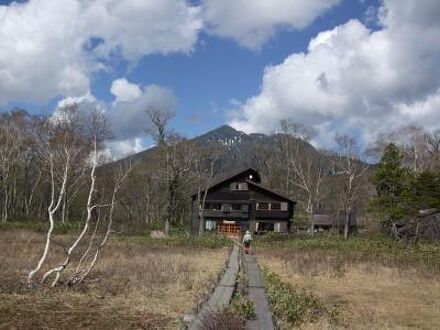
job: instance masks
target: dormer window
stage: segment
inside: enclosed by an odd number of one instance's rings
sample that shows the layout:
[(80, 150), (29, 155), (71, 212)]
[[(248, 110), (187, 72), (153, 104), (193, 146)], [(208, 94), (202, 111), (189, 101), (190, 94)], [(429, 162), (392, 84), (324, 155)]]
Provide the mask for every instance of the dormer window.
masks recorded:
[(235, 183), (231, 183), (230, 188), (231, 190), (235, 190), (244, 191), (248, 190), (248, 184), (245, 182), (233, 182)]

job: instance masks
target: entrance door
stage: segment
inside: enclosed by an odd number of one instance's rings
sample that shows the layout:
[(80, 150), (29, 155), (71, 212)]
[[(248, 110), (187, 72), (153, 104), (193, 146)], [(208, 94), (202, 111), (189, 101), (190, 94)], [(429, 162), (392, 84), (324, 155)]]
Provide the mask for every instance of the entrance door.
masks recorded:
[(225, 222), (227, 223), (220, 223), (218, 226), (218, 233), (229, 236), (240, 237), (240, 226), (235, 223)]

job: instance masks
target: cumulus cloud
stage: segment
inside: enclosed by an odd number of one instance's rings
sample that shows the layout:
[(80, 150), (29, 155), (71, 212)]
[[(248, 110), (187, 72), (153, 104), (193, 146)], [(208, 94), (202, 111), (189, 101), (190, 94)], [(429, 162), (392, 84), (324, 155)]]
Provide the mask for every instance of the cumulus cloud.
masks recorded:
[[(288, 117), (314, 126), (321, 131), (320, 144), (326, 144), (327, 130), (347, 132), (357, 131), (367, 143), (374, 138), (378, 130), (390, 129), (411, 120), (416, 123), (425, 124), (429, 119), (438, 117), (438, 104), (440, 81), (440, 6), (438, 1), (432, 0), (421, 2), (414, 0), (407, 0), (404, 7), (399, 0), (385, 0), (379, 11), (379, 30), (373, 31), (357, 20), (352, 20), (331, 30), (322, 32), (310, 41), (307, 53), (293, 53), (280, 64), (266, 68), (260, 93), (250, 98), (232, 114), (231, 124), (237, 128), (249, 132), (273, 130), (280, 119)], [(431, 121), (432, 125), (440, 125)]]
[(198, 7), (191, 6), (184, 0), (107, 0), (99, 1), (77, 0), (35, 0), (27, 2), (0, 6), (0, 105), (13, 101), (42, 102), (57, 96), (78, 97), (87, 93), (90, 88), (90, 75), (97, 70), (103, 70), (111, 59), (117, 56), (134, 63), (145, 55), (155, 53), (188, 52), (192, 50), (197, 40), (199, 31), (202, 26)]
[(149, 123), (146, 110), (152, 107), (171, 112), (175, 110), (176, 100), (174, 94), (170, 89), (161, 86), (153, 85), (149, 85), (142, 88), (142, 92), (137, 98), (127, 101), (117, 101), (107, 108), (107, 115), (111, 124), (113, 133), (114, 133), (116, 139), (134, 139), (144, 134)]
[(172, 90), (162, 86), (154, 85), (142, 86), (130, 82), (125, 78), (114, 80), (111, 87), (111, 92), (115, 95), (116, 99), (113, 103), (105, 103), (96, 99), (94, 96), (89, 93), (77, 98), (69, 97), (59, 101), (57, 107), (52, 116), (56, 121), (61, 113), (57, 110), (63, 107), (75, 103), (78, 107), (79, 111), (88, 112), (91, 108), (96, 108), (103, 112), (108, 120), (112, 134), (112, 138), (105, 143), (106, 147), (104, 154), (107, 158), (114, 159), (118, 159), (141, 151), (145, 149), (145, 129), (150, 125), (149, 118), (146, 113), (146, 109), (153, 108), (161, 109), (165, 112), (174, 112), (176, 104), (176, 99)]
[(251, 1), (247, 0), (203, 0), (203, 16), (207, 23), (209, 33), (222, 37), (233, 38), (242, 45), (251, 48), (258, 48), (276, 32), (277, 28), (284, 27), (292, 29), (301, 29), (313, 22), (316, 18), (341, 1), (342, 0), (310, 0), (306, 1), (298, 0), (255, 0)]
[(136, 99), (140, 96), (142, 92), (139, 86), (135, 84), (129, 82), (124, 78), (114, 80), (111, 86), (110, 92), (116, 97), (116, 102), (123, 101), (132, 101)]
[(103, 155), (108, 159), (115, 160), (120, 159), (145, 150), (144, 142), (142, 138), (138, 137), (139, 138), (116, 140), (110, 140), (106, 141), (105, 145), (106, 149), (103, 151)]

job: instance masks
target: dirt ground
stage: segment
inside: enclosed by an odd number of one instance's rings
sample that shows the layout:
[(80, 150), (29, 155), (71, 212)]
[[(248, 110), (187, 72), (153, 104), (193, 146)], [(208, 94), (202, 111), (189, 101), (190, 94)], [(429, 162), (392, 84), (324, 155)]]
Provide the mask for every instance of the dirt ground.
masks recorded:
[[(97, 329), (109, 328), (116, 329), (159, 329), (178, 328), (180, 316), (194, 307), (223, 267), (228, 255), (228, 248), (209, 249), (181, 246), (177, 247), (151, 244), (151, 241), (142, 242), (110, 241), (88, 282), (76, 288), (38, 289), (26, 289), (25, 277), (30, 268), (34, 267), (43, 247), (43, 235), (23, 230), (0, 231), (0, 329), (57, 329), (61, 328), (78, 329), (82, 328)], [(69, 236), (59, 236), (54, 239), (57, 252), (50, 255), (47, 264), (55, 265), (63, 259), (61, 245), (69, 241)]]
[(319, 320), (315, 323), (303, 325), (304, 329), (346, 328), (353, 329), (440, 329), (440, 274), (426, 274), (422, 269), (407, 267), (387, 267), (382, 264), (372, 261), (351, 263), (349, 259), (338, 263), (333, 258), (323, 257), (321, 252), (315, 256), (309, 252), (308, 258), (304, 258), (300, 251), (274, 251), (259, 249), (259, 258), (261, 263), (280, 275), (283, 280), (301, 289), (305, 289), (319, 297), (328, 304), (335, 305), (340, 312), (341, 320), (337, 326), (328, 324), (325, 320)]

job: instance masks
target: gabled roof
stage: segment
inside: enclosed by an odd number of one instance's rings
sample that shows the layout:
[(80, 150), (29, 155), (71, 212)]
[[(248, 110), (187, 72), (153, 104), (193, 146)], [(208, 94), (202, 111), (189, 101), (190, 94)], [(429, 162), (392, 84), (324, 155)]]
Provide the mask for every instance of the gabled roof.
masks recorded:
[[(228, 174), (217, 179), (206, 189), (211, 190), (215, 188), (219, 185), (227, 181), (232, 181), (237, 178), (239, 177), (252, 175), (255, 182), (261, 182), (261, 179), (259, 174), (255, 169), (251, 168), (242, 168), (229, 173)], [(190, 194), (190, 197), (193, 197), (197, 195), (197, 192)], [(206, 190), (204, 189), (200, 191), (202, 193)]]
[[(285, 196), (274, 191), (264, 187), (260, 184), (261, 180), (259, 173), (255, 169), (251, 168), (243, 168), (233, 172), (216, 180), (213, 184), (208, 187), (208, 191), (214, 189), (218, 186), (228, 181), (233, 181), (238, 178), (244, 176), (245, 180), (248, 184), (270, 193), (271, 194), (283, 199), (296, 203), (296, 202)], [(197, 192), (190, 194), (192, 198), (196, 196)], [(252, 180), (249, 179), (249, 175), (253, 176)], [(206, 190), (200, 190), (202, 194)]]
[(270, 193), (280, 198), (285, 199), (296, 204), (297, 203), (288, 197), (272, 190), (254, 182), (247, 180), (245, 181), (250, 185), (254, 186), (262, 190)]

